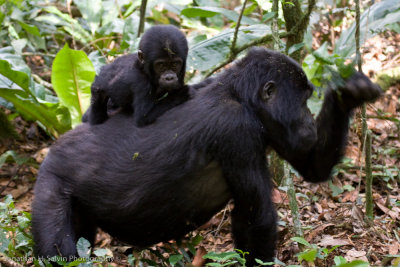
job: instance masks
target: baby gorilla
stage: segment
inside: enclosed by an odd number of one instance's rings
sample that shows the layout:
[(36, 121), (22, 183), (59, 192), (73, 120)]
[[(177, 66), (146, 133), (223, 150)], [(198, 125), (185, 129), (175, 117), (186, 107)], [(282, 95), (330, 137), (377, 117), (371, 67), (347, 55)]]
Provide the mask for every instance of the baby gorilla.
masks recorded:
[(91, 87), (91, 104), (88, 110), (83, 116), (82, 121), (92, 124), (99, 124), (105, 121), (112, 110), (118, 110), (129, 114), (133, 112), (134, 121), (139, 126), (147, 125), (155, 121), (161, 114), (175, 106), (184, 102), (189, 98), (188, 87), (184, 85), (185, 66), (188, 50), (187, 40), (183, 33), (176, 27), (169, 25), (154, 26), (144, 33), (139, 44), (139, 51), (135, 54), (129, 54), (118, 58), (114, 62), (103, 67)]

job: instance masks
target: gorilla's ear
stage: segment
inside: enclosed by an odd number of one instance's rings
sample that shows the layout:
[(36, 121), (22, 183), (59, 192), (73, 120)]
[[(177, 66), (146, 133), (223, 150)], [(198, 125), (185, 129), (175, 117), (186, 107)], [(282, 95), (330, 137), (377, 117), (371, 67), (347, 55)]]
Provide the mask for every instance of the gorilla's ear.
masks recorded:
[(260, 91), (260, 95), (263, 101), (267, 101), (268, 100), (274, 95), (276, 91), (276, 87), (274, 82), (272, 81), (268, 81), (268, 82), (264, 84)]
[(144, 64), (144, 53), (140, 50), (138, 50), (137, 54), (138, 52), (138, 58), (141, 64)]

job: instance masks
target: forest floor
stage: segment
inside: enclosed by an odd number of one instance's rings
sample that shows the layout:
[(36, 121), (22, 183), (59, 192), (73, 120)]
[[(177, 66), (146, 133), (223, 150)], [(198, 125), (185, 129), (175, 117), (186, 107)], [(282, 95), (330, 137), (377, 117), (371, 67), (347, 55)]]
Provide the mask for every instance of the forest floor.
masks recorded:
[[(360, 112), (357, 111), (351, 125), (350, 136), (345, 160), (337, 169), (332, 182), (313, 184), (305, 182), (299, 177), (294, 178), (295, 187), (299, 209), (299, 216), (303, 230), (305, 240), (321, 249), (337, 247), (326, 257), (314, 262), (315, 266), (332, 266), (334, 256), (342, 256), (348, 260), (361, 259), (375, 266), (389, 266), (399, 260), (390, 256), (400, 254), (400, 134), (400, 80), (386, 90), (384, 96), (375, 103), (367, 106), (368, 126), (372, 133), (373, 191), (375, 219), (370, 222), (365, 222), (365, 192), (364, 188), (365, 176), (363, 165), (364, 159), (361, 147), (361, 125)], [(22, 139), (5, 140), (0, 147), (0, 155), (9, 150), (16, 151), (20, 156), (34, 159), (34, 164), (20, 165), (13, 163), (5, 163), (0, 170), (0, 197), (11, 194), (16, 202), (16, 207), (29, 212), (33, 195), (32, 190), (38, 169), (54, 140), (49, 139), (36, 124), (27, 122), (17, 116), (13, 123)], [(295, 236), (293, 225), (293, 220), (289, 206), (288, 196), (284, 187), (276, 187), (273, 192), (273, 199), (278, 211), (279, 225), (278, 259), (286, 264), (300, 264), (296, 254), (305, 249), (290, 239)], [(400, 67), (400, 35), (393, 35), (386, 38), (377, 37), (369, 41), (363, 54), (364, 62), (363, 71), (371, 76), (380, 70)], [(210, 251), (228, 251), (233, 249), (229, 215), (233, 207), (231, 202), (226, 208), (215, 216), (199, 231), (204, 238), (197, 250), (196, 262), (202, 262), (201, 256)], [(120, 255), (119, 260), (115, 261), (111, 266), (126, 266), (126, 257), (124, 253), (128, 248), (102, 232), (99, 232), (95, 246), (110, 249), (116, 255)]]

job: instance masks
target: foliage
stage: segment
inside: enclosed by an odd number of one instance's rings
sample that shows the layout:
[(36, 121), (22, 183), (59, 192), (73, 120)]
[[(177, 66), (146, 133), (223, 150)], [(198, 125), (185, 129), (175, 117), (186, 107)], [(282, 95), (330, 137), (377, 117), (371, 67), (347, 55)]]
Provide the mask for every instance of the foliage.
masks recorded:
[[(360, 22), (360, 38), (362, 43), (360, 45), (370, 38), (381, 32), (385, 31), (389, 29), (389, 27), (393, 27), (399, 23), (400, 19), (400, 2), (396, 0), (384, 0), (386, 1), (377, 2), (370, 7), (361, 15)], [(341, 55), (346, 58), (350, 57), (355, 54), (355, 48), (356, 48), (354, 35), (355, 36), (356, 25), (355, 21), (348, 29), (342, 32), (339, 39), (336, 43), (335, 52)]]
[(67, 109), (59, 105), (58, 100), (52, 93), (41, 85), (33, 81), (30, 70), (20, 56), (13, 53), (11, 48), (0, 48), (0, 96), (11, 103), (26, 120), (35, 120), (51, 134), (56, 136), (70, 129), (69, 115)]
[(0, 204), (0, 253), (4, 253), (11, 258), (23, 259), (26, 260), (32, 256), (32, 237), (29, 230), (30, 226), (31, 216), (29, 213), (20, 211), (15, 208), (13, 198), (8, 194)]
[[(299, 262), (305, 261), (308, 263), (314, 263), (318, 260), (316, 259), (325, 260), (337, 247), (338, 249), (339, 245), (334, 246), (330, 249), (326, 248), (320, 248), (317, 246), (308, 242), (302, 237), (294, 237), (290, 239), (305, 247), (303, 251), (297, 254)], [(370, 265), (368, 263), (360, 260), (356, 260), (349, 262), (341, 256), (336, 256), (334, 259), (335, 264), (334, 267), (365, 267)], [(327, 266), (326, 262), (322, 265)]]
[[(0, 105), (20, 115), (26, 120), (35, 121), (52, 136), (56, 137), (80, 123), (82, 114), (89, 105), (90, 85), (99, 69), (114, 57), (137, 50), (139, 39), (137, 33), (139, 22), (138, 9), (141, 1), (117, 0), (73, 1), (69, 9), (62, 4), (66, 1), (12, 0), (0, 0)], [(156, 0), (149, 3), (146, 15), (146, 28), (160, 23), (180, 26), (187, 34), (190, 48), (187, 64), (187, 82), (196, 82), (212, 72), (216, 66), (228, 64), (227, 59), (240, 57), (244, 49), (252, 45), (266, 45), (272, 48), (272, 19), (276, 13), (271, 12), (271, 1), (250, 0), (239, 23), (239, 7), (231, 7), (222, 1), (210, 0), (175, 0), (159, 4)], [(355, 27), (354, 22), (348, 29), (344, 30), (332, 49), (327, 41), (313, 52), (311, 30), (306, 34), (304, 42), (295, 44), (287, 49), (289, 55), (304, 50), (304, 59), (302, 66), (308, 77), (319, 89), (328, 85), (336, 88), (355, 71), (352, 64), (343, 64), (354, 57), (355, 45), (354, 37)], [(32, 241), (29, 231), (30, 215), (15, 209), (12, 198), (8, 196), (0, 204), (0, 252), (10, 257), (32, 256)], [(372, 5), (361, 15), (361, 38), (362, 42), (383, 31), (392, 30), (400, 32), (400, 2), (396, 0), (383, 0)], [(183, 266), (190, 263), (201, 237), (197, 236), (188, 241), (170, 245), (165, 243), (161, 249), (167, 253), (168, 258), (157, 249), (149, 249), (139, 255), (129, 255), (130, 264), (143, 264), (169, 266)], [(62, 258), (53, 259), (66, 266), (90, 266), (104, 263), (111, 254), (108, 250), (91, 250), (87, 240), (79, 239), (77, 246), (80, 258), (68, 263)], [(304, 250), (297, 255), (299, 261), (313, 263), (319, 260), (325, 261), (328, 256), (336, 247), (329, 249), (310, 244), (302, 238), (297, 237), (292, 240), (304, 245)], [(236, 251), (223, 253), (210, 252), (203, 257), (213, 261), (207, 266), (227, 266), (245, 263), (245, 252)], [(44, 71), (52, 67), (51, 82), (49, 76), (39, 77), (31, 61), (32, 57), (40, 57), (44, 62)], [(13, 151), (8, 151), (0, 157), (0, 167), (6, 162), (14, 161), (18, 164), (28, 163), (27, 159), (22, 158)], [(318, 113), (323, 99), (322, 92), (318, 89), (307, 103), (314, 114)], [(365, 262), (356, 261), (348, 262), (343, 257), (334, 257), (335, 266), (367, 266)], [(398, 167), (386, 168), (381, 174), (387, 183), (395, 179), (393, 173), (398, 173)], [(283, 13), (278, 12), (278, 35), (288, 34)], [(353, 11), (350, 6), (331, 11), (337, 14), (342, 13), (350, 17)], [(239, 26), (236, 47), (231, 47), (237, 23)], [(343, 189), (331, 184), (333, 195), (339, 194)], [(326, 9), (325, 1), (318, 1), (320, 11)], [(280, 50), (286, 51), (285, 43), (279, 39)], [(284, 5), (296, 6), (291, 2), (283, 2)], [(46, 264), (35, 260), (35, 266)], [(257, 260), (258, 265), (271, 265)], [(147, 257), (151, 253), (157, 260)], [(381, 153), (397, 153), (395, 150)], [(277, 265), (286, 266), (276, 260)], [(301, 7), (306, 10), (306, 3)]]
[[(195, 235), (187, 240), (181, 241), (174, 243), (165, 243), (161, 246), (155, 249), (151, 248), (144, 250), (138, 255), (129, 255), (128, 260), (129, 264), (136, 266), (146, 264), (150, 266), (185, 266), (191, 263), (193, 258), (196, 253), (196, 247), (203, 239), (203, 237), (199, 235)], [(164, 256), (166, 252), (169, 256)], [(160, 253), (161, 250), (165, 253)]]

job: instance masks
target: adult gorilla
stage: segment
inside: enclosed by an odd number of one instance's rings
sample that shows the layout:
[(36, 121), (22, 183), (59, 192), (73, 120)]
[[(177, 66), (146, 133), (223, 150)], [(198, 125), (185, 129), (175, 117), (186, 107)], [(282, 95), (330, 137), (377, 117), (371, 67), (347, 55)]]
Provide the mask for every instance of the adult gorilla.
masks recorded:
[(268, 262), (273, 259), (276, 239), (276, 215), (271, 199), (271, 185), (266, 163), (265, 149), (270, 146), (286, 159), (309, 181), (318, 182), (328, 179), (332, 168), (338, 161), (345, 147), (349, 120), (352, 109), (366, 101), (374, 100), (380, 93), (380, 89), (362, 74), (355, 74), (340, 91), (340, 99), (335, 91), (328, 90), (321, 112), (315, 122), (306, 105), (307, 98), (311, 95), (313, 89), (299, 65), (291, 59), (281, 54), (260, 48), (254, 48), (239, 62), (219, 76), (217, 81), (199, 91), (194, 98), (162, 115), (155, 123), (138, 129), (126, 115), (118, 114), (99, 125), (82, 125), (61, 137), (51, 150), (41, 167), (35, 189), (35, 199), (33, 205), (33, 232), (37, 256), (73, 256), (77, 254), (75, 243), (81, 235), (93, 242), (97, 225), (120, 240), (134, 245), (145, 246), (159, 242), (178, 238), (206, 222), (233, 197), (235, 205), (232, 215), (232, 229), (237, 249), (250, 252), (247, 265), (253, 266), (255, 257)]

